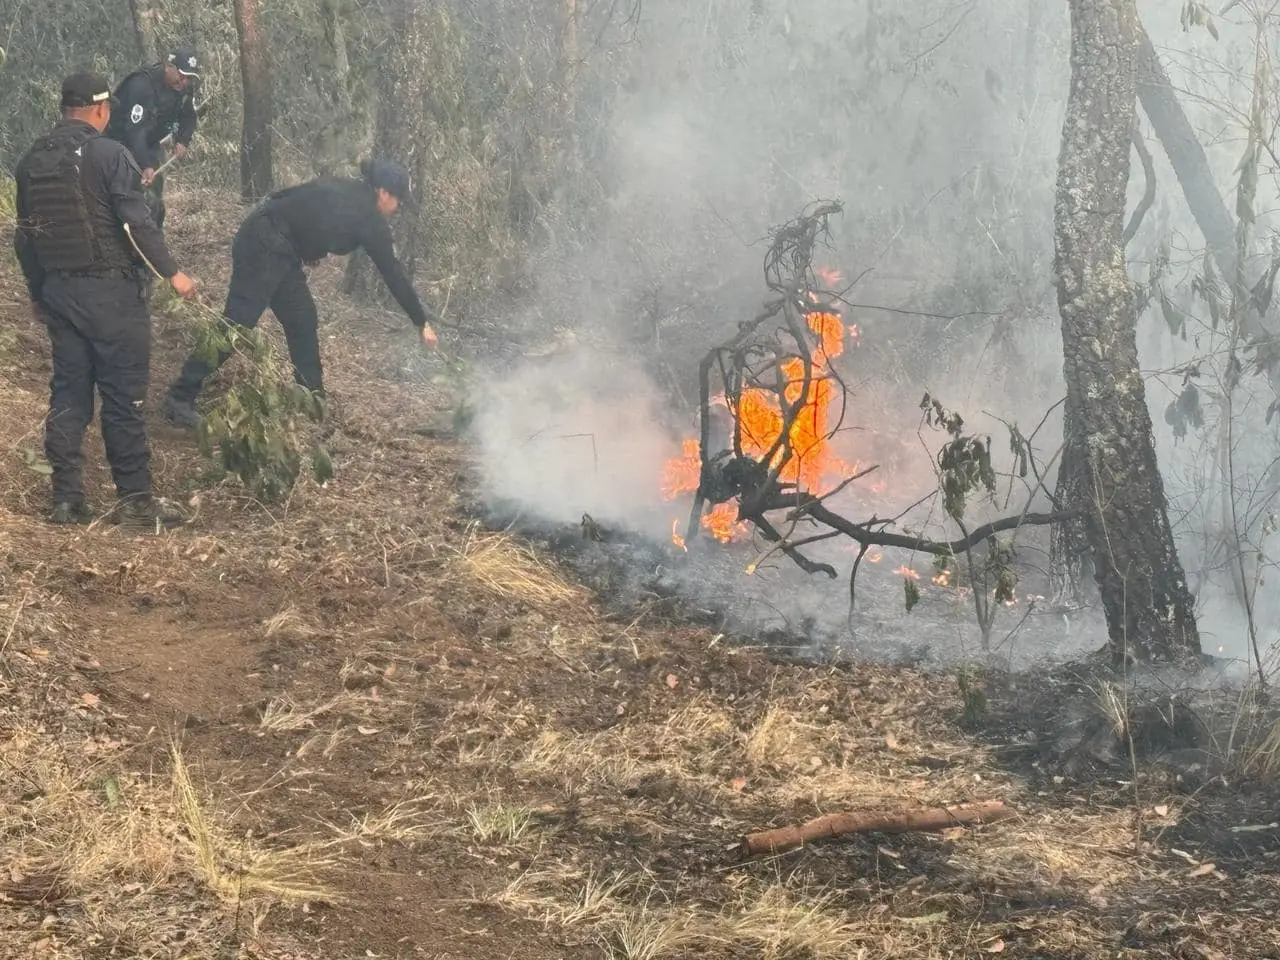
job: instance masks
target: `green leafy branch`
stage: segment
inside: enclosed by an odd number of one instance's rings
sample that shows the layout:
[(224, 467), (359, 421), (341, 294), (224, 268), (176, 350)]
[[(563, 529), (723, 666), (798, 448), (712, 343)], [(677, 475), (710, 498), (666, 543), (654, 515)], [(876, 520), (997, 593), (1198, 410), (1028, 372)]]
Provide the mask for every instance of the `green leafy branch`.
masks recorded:
[(213, 364), (221, 353), (237, 354), (243, 362), (230, 387), (201, 420), (198, 439), (204, 456), (218, 459), (221, 475), (233, 474), (263, 503), (279, 503), (291, 493), (307, 459), (317, 480), (323, 482), (333, 477), (330, 455), (318, 438), (304, 438), (303, 422), (319, 423), (325, 416), (322, 396), (292, 381), (277, 360), (265, 336), (259, 330), (233, 326), (209, 308), (185, 306), (200, 312), (195, 351), (201, 359)]

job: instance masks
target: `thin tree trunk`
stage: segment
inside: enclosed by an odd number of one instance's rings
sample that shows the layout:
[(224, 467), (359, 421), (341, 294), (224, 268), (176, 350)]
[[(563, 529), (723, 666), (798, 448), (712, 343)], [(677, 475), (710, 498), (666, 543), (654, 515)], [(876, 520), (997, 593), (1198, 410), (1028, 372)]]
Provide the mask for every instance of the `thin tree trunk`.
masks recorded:
[[(375, 124), (374, 155), (401, 163), (409, 170), (417, 198), (422, 199), (428, 146), (431, 142), (429, 106), (432, 102), (429, 86), (432, 57), (426, 4), (406, 1), (399, 8), (393, 20), (393, 31), (383, 63)], [(357, 250), (349, 259), (344, 282), (344, 292), (368, 301), (390, 303), (389, 294), (364, 250)], [(422, 209), (406, 209), (395, 221), (397, 247), (406, 271), (410, 277), (414, 275), (420, 253), (418, 239), (423, 217)]]
[(145, 63), (153, 63), (159, 60), (156, 24), (156, 10), (153, 0), (130, 0), (130, 5), (139, 57)]
[(273, 180), (272, 147), (273, 99), (270, 63), (260, 15), (259, 0), (233, 0), (235, 21), (239, 41), (243, 96), (243, 116), (241, 150), (241, 191), (244, 201), (255, 202), (271, 192)]
[(1194, 219), (1199, 227), (1223, 277), (1230, 283), (1236, 275), (1235, 226), (1218, 190), (1205, 152), (1179, 102), (1171, 82), (1146, 31), (1139, 24), (1139, 40), (1137, 78), (1137, 95), (1157, 137), (1164, 147)]
[(1135, 0), (1070, 0), (1072, 35), (1072, 76), (1061, 146), (1055, 215), (1057, 287), (1061, 314), (1068, 402), (1077, 413), (1066, 441), (1082, 450), (1085, 526), (1107, 622), (1113, 659), (1179, 659), (1200, 649), (1192, 603), (1172, 535), (1137, 354), (1135, 290), (1126, 270), (1122, 240), (1136, 98), (1135, 67), (1139, 49), (1139, 28)]
[(315, 148), (313, 166), (318, 174), (333, 174), (353, 166), (358, 159), (359, 148), (365, 128), (355, 110), (351, 87), (351, 73), (345, 35), (344, 14), (340, 0), (319, 0), (319, 11), (323, 32), (318, 74), (324, 78), (327, 115), (318, 118), (314, 142)]

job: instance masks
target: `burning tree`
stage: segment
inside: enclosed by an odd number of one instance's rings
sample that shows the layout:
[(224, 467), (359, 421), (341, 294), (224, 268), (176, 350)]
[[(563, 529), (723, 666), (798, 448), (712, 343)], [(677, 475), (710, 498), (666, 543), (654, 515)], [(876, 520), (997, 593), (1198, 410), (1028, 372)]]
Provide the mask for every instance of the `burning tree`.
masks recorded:
[[(832, 361), (843, 352), (846, 329), (842, 315), (845, 291), (829, 290), (833, 277), (813, 267), (815, 247), (829, 232), (829, 219), (843, 208), (839, 202), (824, 202), (775, 231), (762, 265), (770, 296), (755, 319), (741, 323), (735, 337), (710, 351), (700, 362), (700, 436), (687, 441), (682, 455), (668, 463), (663, 490), (669, 498), (686, 491), (695, 494), (685, 535), (673, 531), (673, 540), (685, 548), (704, 528), (720, 541), (734, 540), (752, 526), (771, 544), (748, 569), (779, 550), (807, 572), (838, 576), (832, 565), (813, 560), (802, 551), (806, 545), (839, 537), (851, 538), (860, 548), (849, 575), (851, 599), (862, 559), (872, 546), (898, 547), (946, 558), (961, 556), (1009, 529), (1057, 521), (1066, 515), (1024, 512), (968, 529), (965, 520), (966, 498), (976, 490), (996, 490), (989, 440), (966, 435), (963, 420), (927, 395), (921, 405), (928, 423), (946, 430), (951, 438), (938, 455), (939, 488), (945, 510), (964, 535), (954, 541), (936, 541), (888, 530), (906, 515), (855, 522), (834, 511), (830, 500), (854, 482), (877, 469), (846, 464), (833, 454), (830, 442), (843, 423), (848, 390)], [(1026, 474), (1031, 465), (1030, 445), (1011, 427), (1011, 441)], [(973, 591), (985, 637), (990, 626), (985, 589)], [(992, 541), (985, 570), (993, 571), (994, 558), (1007, 557), (1007, 549)], [(1007, 574), (996, 573), (996, 597), (1011, 590)], [(1034, 496), (1045, 488), (1037, 469)], [(907, 582), (908, 606), (913, 584)], [(803, 523), (806, 535), (795, 537)]]

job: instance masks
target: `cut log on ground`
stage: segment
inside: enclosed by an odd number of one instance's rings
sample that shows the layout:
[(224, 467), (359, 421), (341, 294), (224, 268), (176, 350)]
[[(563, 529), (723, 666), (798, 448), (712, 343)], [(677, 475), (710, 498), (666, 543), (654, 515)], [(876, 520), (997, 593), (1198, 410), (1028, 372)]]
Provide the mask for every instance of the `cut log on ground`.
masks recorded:
[(993, 822), (1014, 816), (1017, 812), (1000, 801), (986, 801), (947, 807), (933, 807), (907, 811), (870, 813), (842, 813), (826, 815), (797, 826), (790, 826), (748, 834), (743, 840), (743, 850), (749, 855), (784, 852), (814, 841), (853, 833), (870, 832), (898, 833), (936, 831), (955, 826)]

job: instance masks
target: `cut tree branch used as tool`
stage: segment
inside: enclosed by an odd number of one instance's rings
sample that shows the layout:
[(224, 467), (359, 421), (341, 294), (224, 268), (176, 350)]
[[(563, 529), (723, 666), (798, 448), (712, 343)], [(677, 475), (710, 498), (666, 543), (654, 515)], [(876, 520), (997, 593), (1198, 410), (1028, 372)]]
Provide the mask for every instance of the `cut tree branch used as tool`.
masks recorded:
[(793, 850), (811, 842), (856, 833), (874, 832), (897, 833), (939, 831), (950, 827), (994, 822), (1015, 816), (1017, 812), (1000, 801), (983, 801), (952, 806), (874, 813), (840, 813), (823, 816), (802, 824), (747, 834), (743, 839), (742, 848), (746, 854), (752, 856)]

